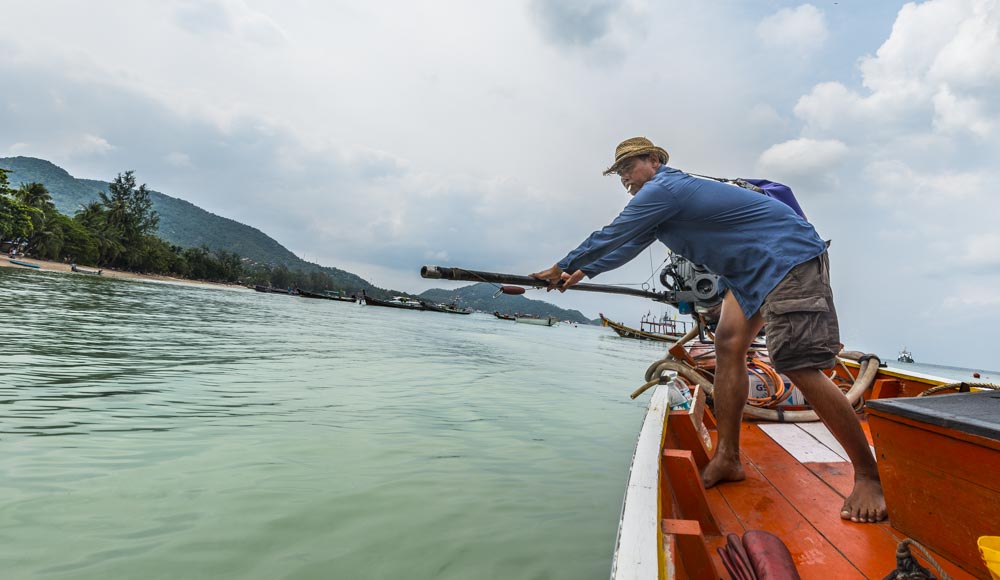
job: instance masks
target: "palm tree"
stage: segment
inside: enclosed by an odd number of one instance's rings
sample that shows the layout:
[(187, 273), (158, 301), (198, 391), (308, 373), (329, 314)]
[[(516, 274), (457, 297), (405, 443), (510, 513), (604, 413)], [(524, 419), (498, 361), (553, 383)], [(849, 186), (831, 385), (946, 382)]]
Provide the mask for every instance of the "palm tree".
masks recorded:
[[(98, 252), (98, 265), (106, 265), (119, 256), (124, 249), (118, 230), (109, 221), (109, 212), (101, 201), (92, 201), (81, 208), (76, 214), (74, 218), (92, 233)], [(106, 198), (105, 194), (101, 193), (101, 198)]]
[(55, 207), (50, 194), (44, 184), (35, 182), (26, 184), (22, 183), (20, 187), (14, 194), (21, 199), (21, 201), (31, 207), (41, 210), (42, 212), (55, 211)]

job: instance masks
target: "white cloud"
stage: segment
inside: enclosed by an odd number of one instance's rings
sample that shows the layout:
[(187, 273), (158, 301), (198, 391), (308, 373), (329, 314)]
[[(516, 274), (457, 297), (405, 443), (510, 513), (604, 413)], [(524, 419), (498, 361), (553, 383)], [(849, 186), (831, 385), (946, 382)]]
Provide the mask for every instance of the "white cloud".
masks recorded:
[[(978, 269), (995, 272), (1000, 272), (1000, 234), (994, 233), (985, 233), (971, 236), (965, 242), (965, 252), (959, 257), (965, 265)], [(1000, 292), (996, 291), (995, 287), (991, 287), (991, 292), (1000, 302)]]
[(115, 149), (115, 147), (102, 137), (90, 134), (84, 134), (74, 139), (68, 143), (68, 155), (76, 156), (103, 155)]
[(766, 103), (757, 103), (747, 112), (747, 120), (754, 125), (766, 128), (775, 128), (773, 127), (783, 128), (787, 126), (787, 122), (777, 111), (774, 107)]
[(174, 22), (182, 28), (192, 33), (207, 35), (229, 34), (268, 47), (274, 47), (287, 43), (287, 36), (283, 29), (268, 15), (252, 8), (243, 0), (185, 0), (178, 5), (173, 14)]
[(872, 187), (870, 193), (884, 204), (904, 204), (908, 207), (930, 208), (963, 204), (959, 207), (981, 206), (991, 200), (987, 189), (992, 182), (987, 171), (917, 171), (903, 161), (897, 159), (874, 161), (865, 166), (862, 175)]
[(835, 173), (848, 156), (849, 147), (839, 140), (817, 140), (800, 138), (773, 145), (761, 154), (758, 163), (758, 169), (763, 174), (774, 176), (775, 179), (792, 179), (800, 182), (809, 181), (835, 181)]
[(994, 87), (1000, 79), (1000, 59), (995, 58), (1000, 52), (1000, 11), (995, 0), (971, 2), (970, 10), (960, 15), (961, 19), (957, 32), (941, 49), (930, 68), (929, 75), (931, 79), (963, 89), (970, 89)]
[(170, 166), (178, 168), (192, 168), (193, 166), (190, 156), (184, 153), (175, 151), (169, 153), (164, 157), (164, 161)]
[(951, 295), (945, 297), (942, 303), (945, 309), (967, 316), (970, 312), (978, 314), (975, 318), (981, 321), (983, 316), (995, 313), (1000, 307), (1000, 294), (992, 290), (996, 286), (984, 287), (980, 285), (956, 288)]
[(30, 150), (30, 144), (23, 142), (17, 142), (10, 145), (7, 149), (6, 154), (12, 156), (26, 155)]
[(955, 95), (948, 86), (942, 86), (934, 96), (933, 101), (935, 112), (933, 122), (934, 128), (947, 133), (966, 130), (980, 137), (986, 137), (990, 135), (995, 124), (996, 120), (987, 115), (983, 104), (979, 99), (972, 97), (963, 98)]
[(919, 4), (909, 3), (900, 10), (890, 36), (873, 55), (860, 60), (862, 83), (869, 93), (863, 94), (836, 82), (820, 83), (795, 106), (795, 114), (805, 122), (804, 133), (810, 135), (853, 133), (867, 135), (904, 131), (922, 132), (930, 125), (943, 132), (967, 130), (981, 137), (987, 135), (996, 123), (1000, 110), (993, 97), (1000, 89), (1000, 23), (1000, 4), (994, 0), (933, 0)]
[(756, 28), (757, 39), (767, 46), (778, 49), (802, 52), (808, 52), (819, 48), (825, 43), (829, 35), (823, 12), (811, 4), (805, 4), (792, 8), (784, 8), (760, 21)]

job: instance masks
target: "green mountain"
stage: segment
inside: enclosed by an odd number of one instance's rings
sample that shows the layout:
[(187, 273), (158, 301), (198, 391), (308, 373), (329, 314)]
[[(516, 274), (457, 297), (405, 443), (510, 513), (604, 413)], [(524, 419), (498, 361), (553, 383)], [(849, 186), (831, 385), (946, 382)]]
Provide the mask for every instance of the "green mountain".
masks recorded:
[[(213, 250), (223, 250), (235, 253), (254, 262), (274, 267), (283, 265), (290, 269), (308, 272), (324, 272), (343, 288), (358, 289), (373, 289), (372, 285), (355, 274), (335, 268), (322, 266), (303, 260), (260, 230), (206, 211), (186, 201), (151, 190), (152, 207), (160, 216), (157, 235), (168, 242), (185, 248), (206, 246)], [(84, 205), (97, 199), (98, 192), (108, 190), (108, 182), (73, 177), (65, 170), (46, 160), (27, 157), (0, 158), (0, 167), (7, 169), (10, 183), (15, 187), (23, 183), (37, 182), (44, 184), (51, 194), (53, 203), (61, 213), (72, 216)]]
[(455, 302), (461, 306), (488, 312), (498, 311), (503, 314), (511, 314), (518, 313), (542, 316), (555, 316), (561, 320), (567, 320), (587, 324), (594, 323), (577, 310), (562, 309), (544, 301), (528, 299), (523, 296), (500, 295), (493, 299), (498, 287), (487, 283), (478, 283), (455, 289), (430, 289), (419, 295), (420, 299), (443, 303)]
[[(378, 288), (356, 275), (336, 268), (322, 266), (303, 260), (260, 230), (206, 211), (186, 201), (151, 190), (150, 196), (154, 209), (160, 216), (157, 235), (168, 242), (185, 248), (205, 246), (213, 250), (226, 250), (258, 263), (274, 267), (283, 265), (292, 270), (327, 273), (340, 287), (352, 290), (364, 289), (370, 294), (380, 297), (411, 294)], [(46, 160), (27, 157), (0, 158), (0, 167), (7, 169), (10, 183), (15, 187), (23, 183), (39, 182), (46, 186), (56, 207), (61, 213), (72, 216), (84, 205), (97, 199), (100, 191), (108, 191), (108, 182), (73, 177), (65, 170)], [(547, 302), (516, 296), (501, 295), (494, 300), (495, 287), (489, 284), (476, 284), (454, 290), (432, 289), (421, 294), (419, 298), (442, 302), (451, 302), (457, 297), (461, 305), (488, 312), (519, 313), (556, 317), (582, 323), (593, 323), (578, 311), (561, 309)]]

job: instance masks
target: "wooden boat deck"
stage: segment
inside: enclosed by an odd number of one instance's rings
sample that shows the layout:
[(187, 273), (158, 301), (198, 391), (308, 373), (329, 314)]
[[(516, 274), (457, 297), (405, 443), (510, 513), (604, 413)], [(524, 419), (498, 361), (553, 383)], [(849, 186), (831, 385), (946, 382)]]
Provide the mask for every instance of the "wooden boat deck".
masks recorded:
[[(852, 487), (853, 471), (848, 461), (801, 461), (765, 432), (770, 425), (744, 422), (742, 426), (741, 449), (743, 464), (747, 477), (746, 481), (722, 484), (706, 492), (709, 505), (724, 535), (707, 537), (717, 571), (726, 574), (714, 548), (723, 545), (725, 533), (741, 533), (746, 530), (761, 529), (774, 533), (784, 541), (792, 554), (802, 578), (882, 578), (896, 566), (895, 553), (898, 544), (904, 537), (887, 522), (876, 524), (858, 524), (839, 519), (839, 510)], [(974, 577), (940, 555), (932, 552), (938, 563), (956, 580)], [(800, 426), (782, 424), (776, 426), (802, 429), (803, 436), (808, 442), (810, 430), (822, 425)], [(842, 459), (842, 451), (829, 445), (827, 459)], [(813, 440), (822, 443), (824, 436), (818, 431)]]

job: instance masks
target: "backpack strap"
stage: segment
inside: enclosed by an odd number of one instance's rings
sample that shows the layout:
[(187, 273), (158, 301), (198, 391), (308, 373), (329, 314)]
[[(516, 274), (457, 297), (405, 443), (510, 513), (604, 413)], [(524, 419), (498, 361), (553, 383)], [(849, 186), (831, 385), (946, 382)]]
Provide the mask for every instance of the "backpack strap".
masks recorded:
[(766, 192), (761, 188), (741, 178), (733, 179), (715, 177), (691, 173), (687, 173), (690, 175), (696, 177), (712, 180), (719, 182), (730, 184), (761, 194), (766, 194)]

